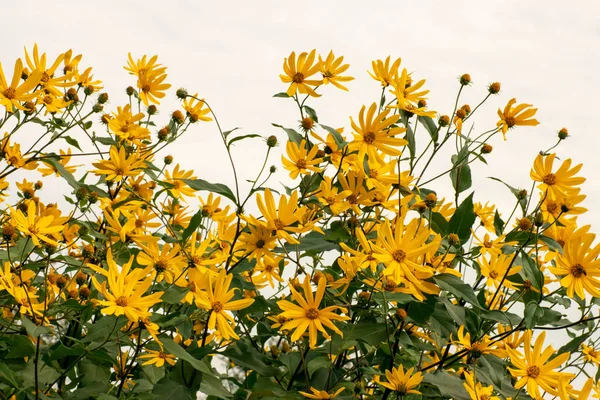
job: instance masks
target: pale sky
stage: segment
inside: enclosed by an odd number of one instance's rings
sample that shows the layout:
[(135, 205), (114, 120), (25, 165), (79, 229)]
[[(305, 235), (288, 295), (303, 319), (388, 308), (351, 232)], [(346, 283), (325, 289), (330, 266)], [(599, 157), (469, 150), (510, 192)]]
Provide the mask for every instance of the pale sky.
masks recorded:
[[(314, 49), (325, 56), (331, 49), (351, 65), (348, 73), (357, 79), (349, 83), (350, 93), (326, 86), (323, 97), (306, 103), (317, 109), (322, 124), (345, 128), (349, 135), (349, 116), (356, 116), (361, 106), (379, 100), (380, 86), (366, 74), (372, 59), (402, 57), (402, 65), (418, 79), (426, 78), (430, 108), (450, 115), (458, 86), (457, 77), (468, 71), (474, 82), (460, 102), (475, 105), (484, 95), (488, 83), (500, 80), (503, 91), (475, 115), (476, 129), (487, 130), (497, 122), (496, 110), (513, 97), (539, 108), (537, 117), (541, 124), (534, 128), (519, 128), (510, 132), (506, 143), (500, 137), (493, 141), (494, 153), (488, 157), (489, 167), (476, 165), (476, 200), (496, 202), (506, 217), (514, 204), (510, 194), (503, 186), (484, 177), (494, 175), (518, 187), (530, 188), (529, 170), (538, 151), (554, 145), (559, 128), (568, 127), (571, 137), (559, 146), (557, 156), (585, 164), (582, 173), (588, 179), (583, 188), (590, 213), (580, 218), (580, 224), (592, 222), (594, 232), (600, 228), (600, 193), (598, 145), (597, 112), (600, 107), (600, 10), (600, 1), (537, 1), (329, 1), (286, 2), (282, 1), (115, 1), (79, 2), (65, 0), (50, 2), (33, 1), (3, 3), (2, 16), (5, 35), (0, 60), (6, 70), (11, 68), (16, 57), (23, 57), (23, 47), (32, 48), (35, 42), (51, 58), (70, 48), (84, 56), (80, 66), (92, 66), (111, 97), (107, 111), (125, 103), (124, 88), (136, 81), (123, 70), (129, 51), (136, 57), (156, 54), (167, 69), (173, 90), (161, 109), (165, 123), (177, 104), (173, 91), (182, 86), (208, 100), (225, 130), (242, 126), (243, 133), (276, 134), (284, 141), (285, 133), (271, 126), (271, 121), (290, 127), (298, 126), (297, 110), (292, 101), (270, 97), (287, 88), (279, 79), (284, 56)], [(199, 177), (211, 181), (233, 182), (216, 126), (202, 123), (191, 130), (169, 151), (185, 169), (194, 169)], [(244, 165), (242, 179), (252, 179), (265, 149), (264, 141), (256, 140), (237, 145), (234, 155), (239, 165)], [(447, 178), (444, 185), (432, 189), (449, 188)], [(436, 170), (448, 167), (449, 159)], [(287, 181), (283, 171), (277, 179)], [(280, 165), (279, 155), (271, 161)]]

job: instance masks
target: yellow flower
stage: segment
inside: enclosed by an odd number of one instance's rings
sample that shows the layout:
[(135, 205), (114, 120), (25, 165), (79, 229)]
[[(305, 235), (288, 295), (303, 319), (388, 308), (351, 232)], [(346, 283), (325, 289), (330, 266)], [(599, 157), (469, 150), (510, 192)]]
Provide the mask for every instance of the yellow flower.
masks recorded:
[(135, 142), (150, 138), (150, 130), (141, 126), (137, 122), (142, 120), (145, 114), (141, 113), (133, 114), (130, 105), (126, 105), (125, 107), (117, 107), (117, 112), (112, 114), (113, 117), (109, 120), (108, 125), (109, 130), (116, 136), (121, 139)]
[(176, 365), (176, 358), (174, 355), (166, 353), (162, 351), (156, 351), (147, 349), (145, 354), (139, 355), (138, 356), (139, 359), (149, 359), (141, 365), (154, 365), (159, 368), (163, 366), (165, 362), (172, 366)]
[(269, 188), (264, 191), (264, 203), (261, 195), (257, 193), (257, 205), (265, 220), (262, 224), (275, 233), (277, 237), (286, 241), (291, 244), (295, 244), (300, 243), (288, 233), (290, 232), (302, 232), (303, 229), (291, 226), (298, 222), (297, 210), (298, 192), (294, 191), (289, 199), (284, 195), (280, 196), (278, 209), (276, 208), (274, 198)]
[[(73, 174), (80, 165), (74, 166), (70, 166), (66, 165), (70, 162), (71, 156), (71, 148), (66, 152), (60, 148), (60, 158), (56, 162), (62, 165), (69, 173)], [(53, 164), (43, 161), (43, 163), (48, 167), (44, 168), (41, 167), (37, 169), (43, 176), (47, 176), (53, 174), (58, 177), (60, 174)]]
[[(247, 254), (249, 259), (260, 259), (271, 252), (276, 245), (277, 237), (272, 235), (271, 230), (261, 224), (258, 220), (254, 220), (254, 223), (246, 225), (248, 231), (244, 231), (240, 234), (239, 241), (239, 245), (238, 250)], [(251, 222), (253, 219), (249, 218)]]
[(505, 135), (508, 129), (518, 126), (535, 126), (539, 124), (538, 120), (531, 118), (537, 113), (537, 108), (529, 108), (533, 106), (529, 104), (521, 104), (515, 107), (512, 106), (516, 103), (516, 98), (512, 98), (507, 104), (503, 112), (498, 108), (498, 113), (500, 120), (497, 124), (498, 128), (500, 128), (506, 141), (506, 137)]
[(234, 323), (234, 318), (228, 311), (240, 310), (246, 308), (251, 305), (254, 301), (253, 299), (243, 299), (231, 301), (234, 295), (235, 289), (229, 289), (233, 276), (232, 274), (227, 274), (225, 269), (221, 269), (214, 283), (209, 283), (207, 291), (196, 300), (196, 305), (200, 308), (211, 311), (208, 323), (208, 329), (218, 329), (223, 338), (228, 340), (229, 338), (240, 339), (231, 326), (229, 322)]
[(337, 308), (343, 313), (347, 313), (345, 308), (337, 306), (330, 306), (319, 309), (321, 303), (326, 289), (327, 282), (325, 278), (321, 278), (318, 283), (316, 294), (313, 298), (313, 291), (310, 284), (310, 280), (307, 275), (302, 286), (305, 298), (300, 295), (292, 286), (290, 286), (291, 296), (299, 305), (294, 304), (286, 300), (277, 301), (278, 307), (284, 311), (279, 315), (291, 319), (281, 326), (281, 330), (295, 330), (291, 337), (292, 342), (298, 340), (308, 329), (309, 333), (309, 342), (310, 348), (315, 348), (317, 341), (317, 334), (319, 330), (325, 338), (330, 339), (330, 336), (324, 326), (343, 336), (342, 332), (331, 322), (334, 321), (343, 321), (351, 318), (334, 313)]
[(585, 361), (591, 362), (595, 364), (595, 365), (599, 365), (600, 363), (600, 351), (591, 346), (587, 346), (586, 344), (582, 344), (582, 349), (581, 351), (584, 357)]
[(37, 168), (38, 164), (37, 162), (32, 162), (31, 159), (25, 159), (22, 155), (20, 148), (20, 144), (16, 142), (13, 146), (8, 146), (8, 142), (5, 148), (5, 152), (4, 157), (7, 163), (8, 164), (16, 168), (23, 168), (27, 170), (33, 170)]
[(128, 176), (137, 176), (145, 166), (145, 161), (139, 155), (134, 153), (127, 156), (127, 154), (124, 146), (118, 149), (114, 146), (110, 146), (110, 159), (92, 163), (98, 169), (91, 171), (98, 175), (107, 175), (105, 179), (108, 181), (112, 181), (119, 182)]
[(381, 86), (385, 87), (389, 86), (394, 80), (397, 76), (399, 68), (401, 62), (401, 58), (396, 59), (390, 67), (390, 56), (388, 56), (385, 61), (380, 60), (372, 61), (373, 74), (368, 70), (369, 75), (374, 79), (381, 82)]
[(465, 372), (464, 376), (465, 380), (463, 385), (469, 394), (472, 400), (500, 400), (500, 398), (496, 396), (493, 396), (494, 389), (492, 385), (484, 387), (480, 382), (476, 382), (474, 373), (469, 372)]
[(148, 106), (150, 102), (156, 104), (160, 104), (159, 100), (165, 96), (165, 91), (169, 89), (172, 85), (165, 83), (163, 83), (167, 76), (167, 74), (154, 71), (148, 71), (145, 73), (140, 75), (138, 79), (137, 85), (140, 90), (139, 98), (143, 101), (144, 105)]
[(286, 150), (289, 160), (282, 155), (282, 161), (284, 168), (290, 171), (290, 177), (295, 180), (299, 174), (309, 174), (309, 171), (318, 172), (321, 170), (317, 165), (324, 160), (321, 158), (315, 158), (318, 151), (318, 146), (313, 145), (309, 152), (307, 150), (307, 142), (303, 139), (299, 145), (289, 140), (286, 145)]
[(258, 260), (255, 268), (254, 269), (255, 275), (251, 278), (256, 283), (261, 284), (267, 280), (272, 288), (276, 287), (275, 286), (273, 279), (277, 280), (279, 282), (284, 282), (280, 275), (282, 268), (279, 266), (284, 266), (289, 262), (282, 257), (274, 256), (266, 254), (265, 256)]
[[(499, 288), (501, 282), (504, 287), (515, 290), (518, 289), (517, 285), (509, 280), (508, 277), (519, 273), (522, 268), (521, 266), (511, 266), (514, 256), (513, 254), (491, 254), (489, 262), (485, 257), (481, 257), (479, 260), (481, 275), (487, 278), (486, 285), (489, 287)], [(503, 282), (501, 281), (506, 277)]]
[(164, 278), (168, 283), (172, 283), (180, 275), (182, 270), (186, 265), (186, 263), (181, 255), (179, 255), (179, 246), (175, 244), (172, 248), (170, 243), (165, 243), (160, 250), (156, 241), (152, 241), (144, 245), (140, 245), (142, 251), (138, 253), (137, 260), (139, 264), (153, 269), (153, 277), (156, 277), (156, 281), (161, 282)]
[(27, 212), (27, 216), (25, 216), (21, 210), (15, 210), (11, 208), (11, 216), (14, 227), (25, 235), (30, 237), (33, 242), (36, 246), (40, 246), (40, 240), (54, 246), (58, 246), (57, 241), (47, 236), (48, 234), (53, 235), (63, 230), (63, 225), (54, 225), (54, 216), (49, 215), (43, 216), (36, 216), (36, 205), (34, 201), (29, 201)]
[(358, 162), (361, 163), (367, 153), (370, 159), (375, 159), (380, 158), (377, 151), (393, 156), (397, 156), (401, 155), (401, 151), (396, 148), (408, 144), (406, 140), (393, 137), (399, 134), (405, 132), (405, 128), (391, 126), (398, 121), (400, 115), (392, 115), (388, 117), (391, 109), (387, 109), (375, 116), (378, 106), (374, 102), (369, 108), (366, 117), (365, 114), (366, 105), (361, 108), (358, 119), (359, 125), (357, 125), (351, 117), (351, 125), (354, 131), (354, 139), (349, 145), (351, 150), (358, 150)]
[(597, 258), (600, 254), (600, 243), (593, 248), (591, 243), (595, 240), (595, 235), (586, 235), (576, 240), (571, 240), (566, 243), (563, 249), (563, 254), (558, 255), (556, 261), (556, 267), (548, 267), (549, 271), (561, 278), (560, 282), (563, 287), (567, 288), (567, 296), (573, 298), (576, 293), (581, 299), (585, 299), (586, 292), (590, 294), (594, 297), (600, 297), (600, 259)]
[(398, 108), (420, 116), (435, 117), (437, 113), (434, 111), (428, 111), (423, 107), (419, 107), (419, 103), (426, 100), (425, 96), (430, 90), (423, 90), (419, 91), (424, 84), (426, 80), (421, 80), (413, 84), (411, 79), (406, 69), (403, 69), (400, 77), (394, 79), (393, 83), (394, 89), (392, 92), (396, 97), (397, 104), (394, 106), (390, 106), (390, 108)]
[(131, 74), (140, 77), (140, 76), (150, 72), (153, 73), (160, 73), (164, 72), (167, 68), (156, 63), (158, 55), (155, 55), (148, 60), (146, 55), (136, 61), (133, 60), (131, 53), (128, 53), (128, 65), (123, 68)]
[(488, 205), (487, 201), (485, 205), (483, 205), (477, 201), (474, 205), (474, 212), (476, 216), (480, 219), (480, 225), (484, 227), (490, 232), (495, 233), (494, 221), (495, 211), (495, 205)]
[(298, 392), (304, 396), (304, 397), (312, 399), (333, 399), (345, 389), (344, 387), (340, 388), (336, 392), (332, 393), (328, 393), (327, 391), (323, 390), (319, 390), (312, 387), (310, 387), (311, 393), (313, 394), (301, 391)]
[(32, 91), (40, 81), (42, 75), (41, 71), (35, 70), (31, 73), (23, 83), (19, 84), (22, 75), (23, 65), (21, 59), (17, 59), (14, 69), (13, 77), (10, 86), (7, 82), (2, 68), (2, 64), (0, 62), (0, 104), (4, 106), (7, 112), (13, 112), (13, 108), (24, 109), (21, 103), (32, 99), (38, 94)]
[(530, 172), (531, 179), (540, 183), (537, 187), (544, 192), (547, 190), (554, 198), (566, 196), (568, 197), (579, 194), (579, 188), (574, 187), (582, 184), (586, 179), (582, 177), (575, 177), (582, 167), (582, 163), (571, 168), (571, 159), (565, 160), (556, 172), (552, 172), (553, 168), (553, 164), (556, 154), (550, 154), (545, 158), (539, 153), (534, 162), (533, 168)]
[(205, 99), (195, 100), (199, 97), (197, 93), (192, 96), (187, 97), (183, 102), (183, 107), (186, 112), (188, 117), (192, 123), (199, 121), (203, 121), (208, 122), (213, 120), (208, 114), (210, 113), (210, 109), (203, 100)]
[(570, 353), (563, 353), (558, 355), (549, 361), (549, 360), (555, 353), (551, 345), (543, 349), (546, 332), (541, 332), (535, 342), (533, 348), (531, 347), (532, 331), (528, 330), (524, 336), (524, 345), (525, 351), (524, 355), (519, 351), (508, 347), (506, 350), (515, 368), (508, 368), (511, 375), (517, 379), (515, 388), (519, 389), (526, 386), (527, 392), (530, 396), (540, 397), (540, 388), (545, 391), (554, 396), (558, 396), (558, 390), (560, 385), (559, 380), (560, 376), (569, 377), (574, 375), (554, 370), (569, 359)]
[(185, 196), (191, 197), (195, 194), (195, 190), (188, 186), (182, 179), (197, 179), (194, 175), (194, 170), (186, 171), (180, 168), (179, 164), (177, 164), (171, 173), (169, 170), (165, 171), (165, 182), (173, 186), (168, 189), (171, 194), (175, 197), (183, 200)]
[(488, 354), (492, 354), (500, 357), (504, 354), (503, 350), (492, 347), (492, 343), (488, 335), (484, 335), (480, 340), (472, 342), (471, 339), (470, 333), (464, 333), (464, 326), (460, 326), (458, 333), (458, 339), (455, 344), (469, 351), (469, 359), (477, 359), (483, 355)]
[(60, 97), (64, 95), (62, 88), (73, 86), (75, 83), (72, 79), (74, 73), (68, 72), (62, 76), (57, 76), (56, 71), (62, 62), (66, 54), (60, 54), (49, 68), (46, 68), (46, 54), (39, 55), (37, 44), (34, 44), (33, 54), (33, 58), (31, 58), (26, 48), (25, 51), (25, 57), (28, 68), (32, 71), (37, 71), (42, 72), (39, 83), (43, 87), (45, 94), (52, 94), (53, 96)]
[(321, 204), (328, 207), (333, 215), (339, 215), (350, 208), (350, 204), (345, 200), (352, 192), (349, 190), (340, 190), (333, 183), (331, 177), (326, 177), (321, 181), (319, 189), (315, 194), (315, 195)]
[(342, 65), (344, 57), (335, 58), (333, 51), (330, 52), (324, 62), (319, 54), (319, 59), (320, 69), (323, 79), (323, 83), (327, 85), (330, 83), (340, 89), (348, 91), (348, 89), (339, 82), (347, 82), (355, 79), (353, 77), (345, 76), (339, 76), (343, 73), (349, 68), (349, 64)]
[(151, 276), (147, 275), (144, 278), (145, 271), (141, 269), (137, 269), (130, 272), (134, 257), (132, 256), (128, 262), (124, 265), (120, 271), (112, 256), (112, 252), (109, 249), (106, 260), (108, 267), (108, 271), (93, 265), (88, 265), (95, 271), (105, 276), (107, 280), (100, 284), (95, 276), (92, 275), (92, 281), (97, 290), (104, 296), (105, 300), (97, 300), (98, 304), (104, 307), (102, 310), (103, 314), (116, 316), (125, 315), (130, 321), (135, 322), (151, 315), (149, 309), (159, 302), (164, 292), (156, 292), (143, 296), (152, 284), (153, 280)]
[(317, 86), (322, 84), (322, 80), (308, 79), (308, 78), (320, 71), (320, 62), (315, 62), (316, 54), (316, 50), (313, 49), (310, 53), (311, 54), (304, 52), (299, 55), (297, 61), (295, 52), (292, 52), (289, 57), (284, 60), (283, 68), (285, 75), (280, 73), (280, 79), (285, 83), (291, 83), (287, 91), (288, 96), (294, 96), (297, 92), (316, 97), (321, 96), (315, 92), (311, 86)]
[(381, 385), (393, 391), (395, 391), (401, 396), (409, 394), (420, 394), (422, 393), (414, 389), (422, 382), (423, 376), (421, 372), (417, 372), (413, 374), (414, 368), (410, 368), (405, 373), (403, 366), (397, 368), (393, 367), (392, 370), (386, 370), (385, 373), (388, 382), (380, 382)]

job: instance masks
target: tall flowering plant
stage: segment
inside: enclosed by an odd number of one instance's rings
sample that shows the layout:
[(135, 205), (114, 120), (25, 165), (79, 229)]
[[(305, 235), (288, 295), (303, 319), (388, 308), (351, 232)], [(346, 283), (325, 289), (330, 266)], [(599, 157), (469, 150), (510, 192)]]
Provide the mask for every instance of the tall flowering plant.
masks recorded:
[[(464, 73), (457, 82), (458, 93), (451, 113), (439, 114), (428, 107), (426, 84), (396, 59), (374, 60), (369, 75), (381, 85), (381, 96), (350, 112), (350, 121), (321, 121), (310, 101), (332, 89), (348, 90), (352, 80), (343, 57), (318, 55), (316, 50), (286, 56), (280, 77), (284, 91), (275, 95), (298, 109), (299, 128), (277, 125), (264, 136), (224, 130), (208, 101), (181, 88), (175, 92), (182, 106), (169, 114), (157, 112), (169, 88), (166, 69), (155, 56), (128, 57), (126, 68), (134, 83), (111, 109), (101, 83), (71, 50), (52, 58), (34, 46), (7, 76), (0, 64), (1, 143), (0, 158), (1, 233), (0, 256), (0, 392), (3, 399), (148, 399), (241, 398), (330, 399), (520, 399), (536, 398), (585, 399), (598, 394), (598, 299), (600, 295), (600, 248), (589, 226), (577, 224), (583, 209), (581, 166), (560, 160), (552, 150), (569, 136), (566, 128), (558, 131), (558, 142), (532, 160), (530, 190), (516, 188), (496, 177), (514, 194), (514, 208), (502, 210), (472, 186), (471, 169), (486, 163), (493, 150), (489, 140), (500, 134), (512, 141), (514, 128), (537, 125), (536, 108), (513, 99), (498, 109), (498, 123), (480, 131), (470, 122), (481, 105), (500, 92), (500, 83), (490, 83), (479, 104), (459, 106), (463, 92), (473, 89), (470, 75)], [(164, 151), (192, 128), (220, 135), (235, 179), (233, 188), (179, 164)], [(266, 145), (262, 164), (239, 167), (231, 148), (262, 137)], [(267, 167), (279, 142), (285, 141), (281, 164), (294, 183), (290, 187), (273, 184), (276, 166)], [(435, 189), (441, 180), (450, 180), (453, 190), (445, 194)], [(440, 154), (455, 147), (451, 160), (440, 160)], [(58, 191), (66, 193), (57, 203), (46, 200)], [(249, 191), (239, 183), (248, 179)]]

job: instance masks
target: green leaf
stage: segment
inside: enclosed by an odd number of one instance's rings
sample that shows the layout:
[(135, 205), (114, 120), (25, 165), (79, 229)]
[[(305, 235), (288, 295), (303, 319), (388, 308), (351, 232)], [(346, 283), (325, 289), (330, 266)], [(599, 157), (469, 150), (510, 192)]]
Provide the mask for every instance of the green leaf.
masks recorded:
[[(441, 213), (435, 212), (431, 212), (431, 228), (434, 232), (438, 233), (443, 236), (445, 236), (448, 234), (448, 230), (449, 224), (445, 217)], [(429, 210), (426, 212), (430, 212)]]
[(221, 354), (235, 362), (238, 365), (250, 371), (255, 371), (263, 376), (274, 376), (279, 372), (278, 369), (271, 366), (266, 365), (266, 360), (265, 356), (260, 354), (252, 347), (243, 341), (237, 341), (235, 345), (229, 347), (224, 351)]
[(560, 348), (556, 354), (572, 353), (573, 352), (577, 351), (583, 342), (584, 342), (592, 335), (593, 331), (591, 331), (587, 333), (576, 337)]
[(421, 122), (428, 132), (435, 144), (438, 142), (438, 129), (435, 123), (431, 117), (423, 116), (418, 116), (417, 119), (420, 123)]
[(505, 224), (503, 220), (501, 218), (497, 209), (496, 208), (494, 219), (494, 226), (496, 235), (499, 236), (503, 234)]
[(7, 366), (4, 362), (0, 361), (0, 382), (2, 382), (13, 388), (18, 389), (22, 389), (22, 383), (19, 377), (14, 373), (12, 369)]
[(6, 344), (9, 351), (3, 358), (10, 359), (17, 359), (31, 356), (35, 353), (35, 348), (31, 340), (25, 335), (4, 335), (0, 340), (0, 344)]
[(307, 366), (307, 370), (309, 374), (309, 377), (312, 377), (313, 373), (319, 369), (324, 368), (330, 368), (332, 365), (330, 359), (326, 356), (320, 356), (315, 358), (314, 358), (308, 362)]
[(331, 127), (321, 124), (320, 125), (321, 127), (331, 134), (334, 139), (335, 142), (338, 147), (339, 150), (343, 148), (348, 144), (337, 130)]
[(505, 312), (497, 310), (493, 310), (480, 314), (485, 319), (499, 322), (505, 325), (517, 326), (521, 321), (521, 317), (515, 314), (509, 312)]
[(230, 148), (233, 143), (249, 138), (262, 138), (262, 136), (258, 134), (248, 134), (246, 135), (238, 136), (230, 140), (227, 144), (227, 148)]
[(38, 326), (36, 325), (26, 317), (22, 315), (21, 320), (22, 324), (25, 328), (28, 334), (33, 337), (36, 338), (40, 336), (41, 335), (47, 334), (51, 331), (49, 327), (42, 326)]
[(282, 92), (278, 93), (274, 95), (273, 96), (273, 97), (280, 98), (287, 98), (292, 97), (287, 94), (287, 92)]
[(315, 231), (308, 234), (300, 239), (300, 244), (297, 245), (293, 244), (285, 243), (285, 249), (289, 252), (296, 252), (296, 245), (299, 250), (303, 252), (308, 252), (316, 254), (326, 251), (337, 249), (337, 244), (330, 242), (326, 240), (326, 236)]
[(184, 288), (173, 285), (167, 289), (161, 297), (161, 301), (170, 304), (179, 304), (180, 302), (185, 296), (190, 289), (191, 288)]
[(467, 243), (469, 238), (471, 235), (471, 229), (477, 217), (475, 216), (472, 198), (474, 197), (472, 192), (459, 206), (451, 218), (449, 224), (449, 232), (457, 234), (462, 244)]
[(201, 209), (195, 213), (192, 217), (189, 224), (183, 232), (182, 235), (182, 241), (185, 242), (196, 230), (200, 225), (203, 215), (203, 210)]
[(216, 184), (210, 183), (202, 179), (182, 179), (188, 186), (195, 190), (201, 190), (208, 191), (219, 194), (229, 199), (237, 205), (237, 200), (235, 196), (229, 187), (223, 184), (218, 183)]
[(539, 318), (537, 322), (537, 324), (541, 326), (546, 325), (553, 324), (561, 320), (563, 316), (561, 312), (552, 309), (547, 307), (540, 307), (543, 313)]
[(161, 339), (163, 346), (166, 351), (180, 359), (188, 362), (191, 366), (200, 371), (206, 371), (206, 367), (201, 363), (200, 359), (197, 359), (194, 357), (179, 345), (172, 340), (173, 339), (165, 338)]
[(69, 185), (75, 189), (79, 189), (82, 186), (81, 183), (76, 180), (70, 172), (66, 170), (64, 166), (59, 162), (60, 156), (54, 154), (50, 154), (44, 158), (44, 162), (49, 164), (67, 181)]
[(513, 194), (518, 201), (522, 211), (523, 211), (523, 214), (526, 214), (526, 210), (527, 206), (528, 196), (520, 196), (521, 190), (515, 188), (501, 180), (501, 179), (493, 177), (488, 177), (488, 178), (499, 182), (505, 185)]
[(115, 140), (111, 137), (94, 137), (94, 141), (103, 144), (103, 145), (112, 146), (116, 145), (116, 144)]
[(230, 130), (223, 132), (223, 136), (226, 138), (233, 132), (242, 128), (237, 127), (235, 128), (234, 128)]
[(273, 126), (278, 127), (284, 130), (287, 134), (290, 141), (296, 143), (296, 144), (300, 144), (304, 138), (303, 135), (300, 134), (296, 131), (294, 129), (286, 128), (280, 125), (272, 123)]
[(409, 123), (408, 117), (406, 112), (402, 110), (401, 113), (401, 118), (402, 124), (406, 127), (405, 138), (408, 143), (407, 148), (408, 146), (410, 156), (411, 164), (412, 166), (412, 160), (414, 160), (416, 151), (416, 144), (415, 135), (413, 130)]
[(539, 234), (538, 239), (546, 244), (550, 250), (563, 254), (563, 249), (561, 245), (554, 239), (550, 237), (544, 235), (540, 235)]
[(312, 120), (318, 123), (318, 117), (315, 110), (312, 108), (306, 105), (303, 106), (303, 107), (306, 112)]
[(477, 298), (473, 289), (470, 285), (466, 284), (459, 278), (453, 275), (449, 274), (441, 274), (433, 277), (434, 281), (437, 283), (440, 288), (449, 292), (458, 298), (462, 299), (476, 307), (480, 309), (484, 309), (480, 304)]
[(527, 280), (528, 279), (537, 290), (540, 292), (544, 284), (544, 279), (543, 275), (538, 266), (536, 262), (531, 258), (523, 251), (521, 253), (522, 272)]
[(83, 151), (80, 146), (77, 140), (69, 136), (63, 136), (63, 140), (64, 138), (68, 144), (72, 146), (77, 148), (78, 150)]
[(452, 182), (453, 187), (456, 193), (460, 193), (472, 187), (472, 181), (471, 170), (469, 165), (458, 165), (450, 171), (450, 175)]
[(82, 339), (82, 343), (92, 343), (94, 347), (103, 343), (111, 336), (117, 334), (120, 330), (128, 321), (124, 316), (116, 317), (113, 315), (108, 315), (101, 318), (93, 323), (87, 323), (86, 326), (88, 330), (88, 334)]
[(539, 319), (543, 316), (544, 312), (542, 308), (538, 304), (536, 301), (530, 301), (526, 306), (524, 312), (524, 320), (526, 329), (531, 329), (537, 325)]
[(455, 400), (471, 400), (471, 398), (465, 390), (461, 379), (444, 371), (438, 371), (435, 373), (424, 374), (424, 379), (422, 380), (438, 388), (443, 395), (443, 398), (452, 398)]
[(375, 346), (380, 344), (385, 341), (387, 337), (385, 324), (376, 324), (364, 322), (353, 325), (342, 330), (344, 334), (343, 338), (343, 342), (354, 341), (352, 340), (363, 342)]
[(428, 296), (425, 301), (421, 302), (417, 301), (414, 301), (408, 304), (407, 309), (407, 315), (418, 324), (423, 324), (427, 322), (427, 321), (435, 311), (436, 303), (436, 296)]
[(196, 394), (192, 392), (192, 390), (181, 384), (173, 381), (166, 377), (159, 380), (154, 387), (152, 393), (157, 399), (164, 400), (196, 400)]

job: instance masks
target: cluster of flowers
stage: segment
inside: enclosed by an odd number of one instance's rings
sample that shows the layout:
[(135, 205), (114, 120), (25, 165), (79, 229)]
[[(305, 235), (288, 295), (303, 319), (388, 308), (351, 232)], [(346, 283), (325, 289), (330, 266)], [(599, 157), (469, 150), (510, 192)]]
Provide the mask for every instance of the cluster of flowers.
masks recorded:
[[(370, 76), (382, 85), (381, 99), (359, 109), (358, 118), (350, 118), (351, 135), (319, 123), (317, 112), (305, 103), (327, 84), (346, 91), (348, 65), (331, 51), (325, 59), (312, 51), (286, 57), (281, 80), (290, 87), (275, 96), (293, 99), (300, 113), (300, 131), (288, 128), (282, 165), (297, 185), (282, 194), (267, 185), (276, 168), (264, 169), (279, 138), (267, 136), (264, 163), (246, 196), (241, 194), (231, 145), (257, 135), (236, 136), (217, 127), (229, 155), (236, 180), (234, 189), (201, 179), (163, 155), (161, 168), (154, 164), (158, 155), (197, 122), (217, 121), (206, 101), (179, 88), (176, 94), (183, 104), (162, 128), (156, 129), (157, 107), (168, 89), (166, 69), (155, 57), (129, 58), (126, 70), (137, 78), (136, 87), (127, 87), (128, 103), (104, 114), (108, 96), (89, 68), (80, 74), (81, 55), (61, 54), (49, 68), (35, 45), (32, 59), (26, 51), (26, 68), (19, 58), (9, 86), (0, 67), (0, 101), (6, 111), (0, 125), (5, 132), (0, 153), (0, 193), (3, 202), (0, 283), (0, 390), (13, 398), (63, 395), (90, 387), (87, 360), (97, 362), (109, 378), (95, 389), (112, 395), (180, 389), (191, 397), (196, 390), (219, 397), (260, 393), (263, 397), (302, 396), (315, 399), (388, 397), (392, 394), (481, 399), (517, 398), (521, 392), (540, 399), (545, 393), (567, 400), (600, 392), (595, 378), (577, 379), (589, 363), (600, 364), (594, 332), (598, 325), (592, 307), (600, 296), (599, 248), (589, 226), (577, 226), (577, 216), (583, 213), (580, 168), (567, 159), (555, 170), (556, 153), (541, 152), (529, 173), (540, 194), (537, 203), (528, 191), (511, 188), (517, 204), (505, 223), (495, 205), (473, 202), (473, 194), (459, 201), (461, 193), (470, 188), (470, 165), (493, 152), (488, 140), (518, 126), (537, 126), (536, 109), (512, 99), (499, 113), (496, 126), (474, 138), (461, 130), (482, 103), (501, 91), (499, 82), (490, 84), (481, 103), (472, 109), (467, 103), (446, 116), (428, 109), (424, 80), (416, 80), (398, 60), (374, 60)], [(45, 204), (40, 197), (44, 182), (21, 179), (24, 173), (56, 177), (73, 189), (61, 204)], [(451, 140), (458, 148), (450, 169), (426, 180), (438, 151)], [(580, 329), (580, 336), (558, 351), (544, 344), (546, 329)], [(455, 188), (454, 203), (439, 197), (428, 185), (449, 175)], [(18, 133), (25, 126), (43, 131), (32, 144), (21, 148)], [(579, 321), (568, 321), (557, 309), (571, 310), (571, 298), (582, 312)], [(473, 83), (466, 73), (459, 78), (458, 104), (461, 92)], [(210, 359), (228, 359), (223, 373)], [(569, 136), (565, 128), (559, 131), (559, 143)], [(523, 215), (508, 227), (518, 207)], [(90, 163), (70, 166), (72, 157)], [(429, 143), (420, 154), (415, 147), (420, 142)], [(98, 133), (90, 116), (100, 117)], [(422, 137), (415, 134), (420, 124), (424, 130)], [(11, 354), (10, 345), (23, 349)]]

